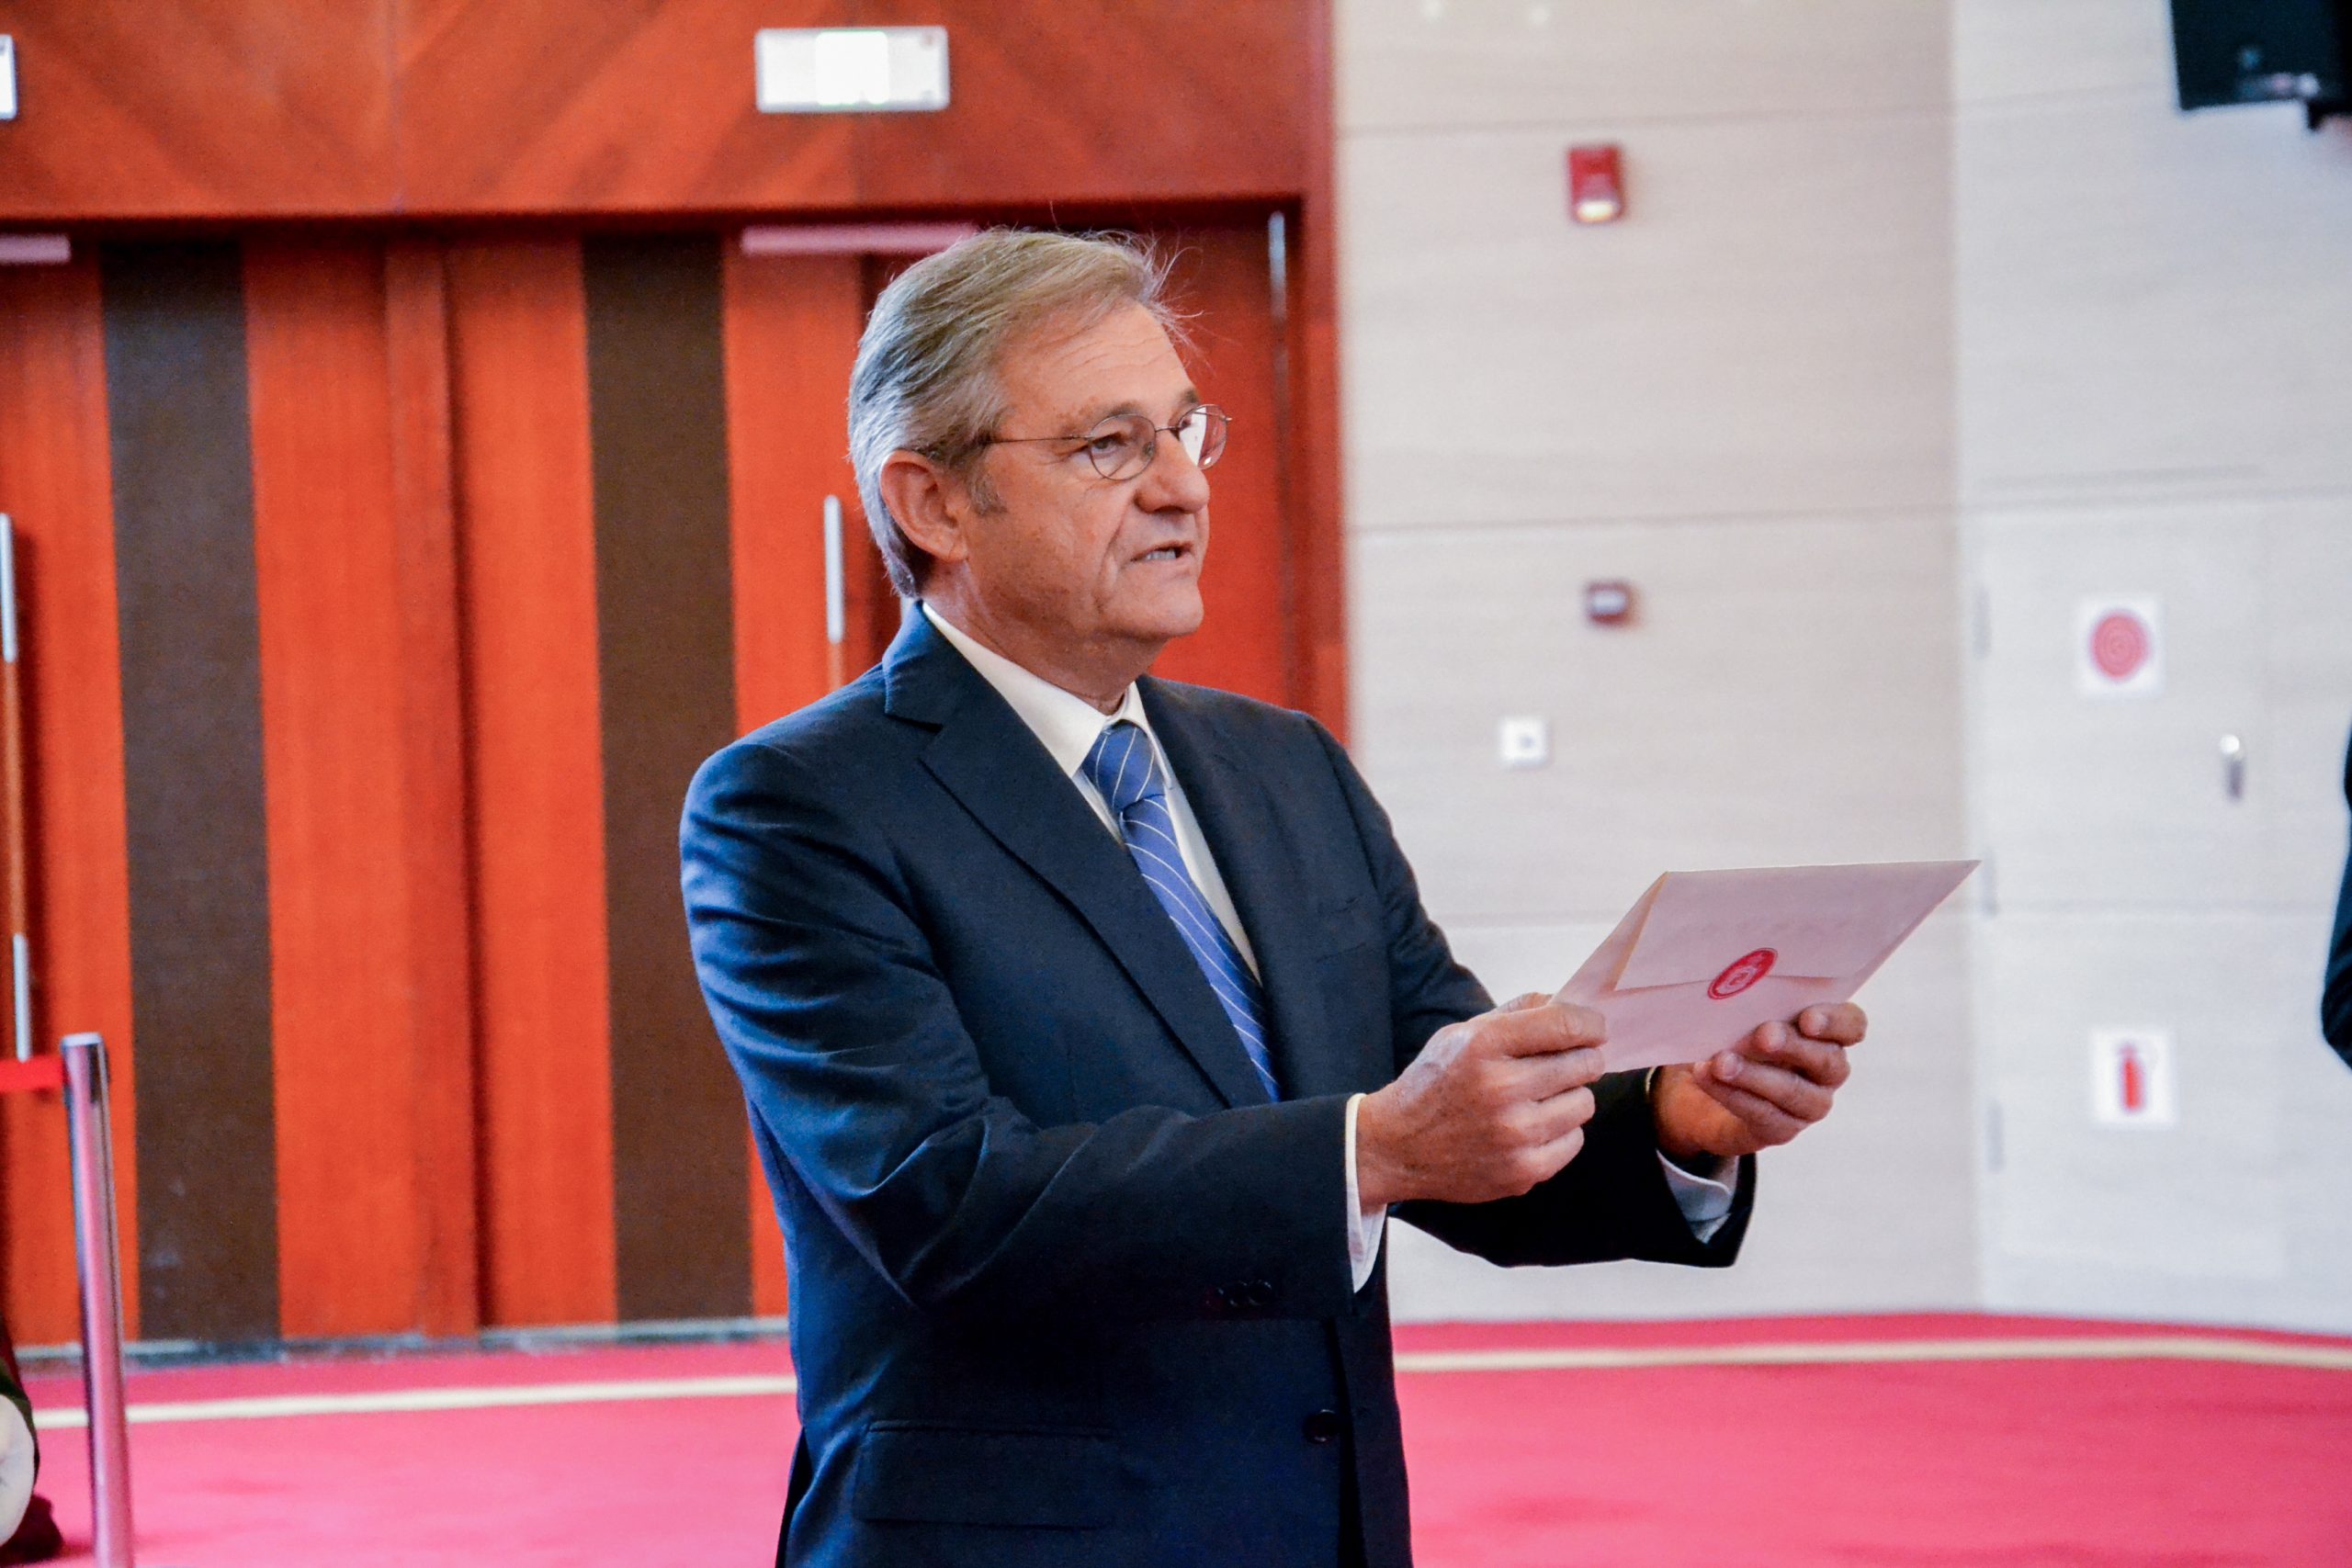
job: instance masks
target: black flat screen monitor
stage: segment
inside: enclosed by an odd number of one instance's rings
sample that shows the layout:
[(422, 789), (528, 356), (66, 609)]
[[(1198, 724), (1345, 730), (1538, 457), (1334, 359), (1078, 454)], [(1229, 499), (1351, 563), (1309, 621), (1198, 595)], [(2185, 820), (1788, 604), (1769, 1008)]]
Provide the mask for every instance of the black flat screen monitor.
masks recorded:
[(2342, 112), (2352, 91), (2352, 0), (2171, 0), (2179, 102), (2183, 110), (2250, 103), (2301, 101), (2316, 110)]

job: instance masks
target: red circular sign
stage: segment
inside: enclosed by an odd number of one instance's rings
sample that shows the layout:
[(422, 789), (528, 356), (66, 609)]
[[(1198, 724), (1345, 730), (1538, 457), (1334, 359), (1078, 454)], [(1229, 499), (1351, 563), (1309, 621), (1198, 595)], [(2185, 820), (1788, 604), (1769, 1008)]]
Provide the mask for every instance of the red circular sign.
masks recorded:
[(2128, 611), (2119, 610), (2109, 613), (2098, 621), (2090, 636), (2090, 652), (2097, 667), (2107, 678), (2120, 682), (2133, 676), (2146, 661), (2150, 649), (2150, 636), (2147, 626), (2137, 615)]
[(1747, 990), (1770, 974), (1777, 961), (1777, 951), (1770, 948), (1759, 948), (1746, 954), (1728, 965), (1708, 987), (1708, 995), (1714, 999), (1727, 999)]

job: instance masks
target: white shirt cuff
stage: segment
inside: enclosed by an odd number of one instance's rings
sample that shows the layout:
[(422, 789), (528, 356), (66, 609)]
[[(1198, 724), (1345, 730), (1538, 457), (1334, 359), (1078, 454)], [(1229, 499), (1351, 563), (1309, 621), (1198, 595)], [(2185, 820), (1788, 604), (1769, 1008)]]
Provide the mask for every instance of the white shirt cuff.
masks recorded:
[[(1353, 1291), (1362, 1291), (1373, 1275), (1385, 1233), (1386, 1211), (1384, 1206), (1366, 1211), (1360, 1201), (1357, 1158), (1357, 1129), (1359, 1107), (1365, 1095), (1359, 1093), (1350, 1097), (1345, 1110), (1344, 1168), (1348, 1252)], [(1726, 1192), (1724, 1207), (1727, 1212), (1730, 1198)]]
[(32, 1495), (36, 1466), (36, 1450), (33, 1434), (15, 1403), (0, 1398), (0, 1540), (13, 1534), (20, 1523)]
[(1736, 1196), (1731, 1182), (1736, 1179), (1736, 1161), (1719, 1159), (1715, 1179), (1685, 1170), (1662, 1154), (1658, 1156), (1667, 1183), (1693, 1234), (1701, 1243), (1711, 1242), (1729, 1215)]

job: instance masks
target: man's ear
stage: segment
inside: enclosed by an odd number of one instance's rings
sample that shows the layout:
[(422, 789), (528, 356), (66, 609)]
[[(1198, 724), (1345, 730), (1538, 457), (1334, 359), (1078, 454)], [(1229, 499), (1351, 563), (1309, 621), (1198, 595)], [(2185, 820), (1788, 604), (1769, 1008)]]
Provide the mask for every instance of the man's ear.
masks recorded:
[(934, 562), (950, 563), (962, 560), (969, 553), (964, 525), (970, 513), (968, 495), (960, 481), (921, 455), (901, 449), (888, 456), (877, 478), (882, 499), (906, 537)]

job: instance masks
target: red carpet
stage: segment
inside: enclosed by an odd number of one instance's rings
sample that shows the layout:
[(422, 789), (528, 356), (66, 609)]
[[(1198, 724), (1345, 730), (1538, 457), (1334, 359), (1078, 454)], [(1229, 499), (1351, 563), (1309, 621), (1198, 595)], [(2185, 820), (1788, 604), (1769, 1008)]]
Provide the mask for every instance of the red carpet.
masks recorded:
[[(1444, 1325), (1400, 1332), (1408, 1371), (1401, 1379), (1422, 1568), (1565, 1568), (1574, 1564), (1791, 1568), (1847, 1564), (2174, 1568), (2352, 1564), (2352, 1342), (2019, 1319), (1917, 1317), (1653, 1325)], [(133, 1428), (141, 1568), (302, 1568), (456, 1563), (713, 1568), (767, 1562), (792, 1430), (788, 1399), (732, 1385), (582, 1391), (566, 1385), (779, 1376), (788, 1371), (779, 1347), (739, 1345), (234, 1367), (137, 1374), (134, 1404), (183, 1406)], [(596, 1401), (479, 1408), (219, 1416), (220, 1400), (483, 1389)], [(83, 1433), (49, 1427), (42, 1484), (74, 1539), (87, 1536)], [(1823, 1356), (1826, 1364), (1613, 1365), (1463, 1371), (1464, 1356), (1605, 1360)], [(46, 1410), (79, 1403), (73, 1379), (38, 1377), (33, 1397)], [(2022, 1342), (2041, 1359), (1942, 1359)], [(2149, 1336), (2199, 1359), (2156, 1359), (2121, 1337)]]

